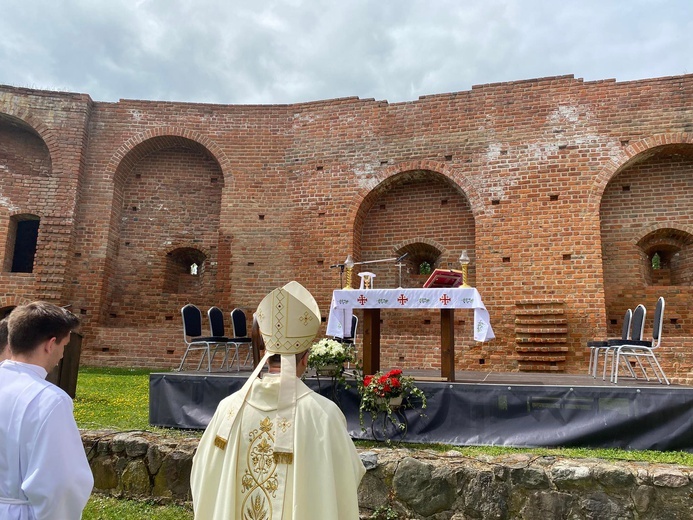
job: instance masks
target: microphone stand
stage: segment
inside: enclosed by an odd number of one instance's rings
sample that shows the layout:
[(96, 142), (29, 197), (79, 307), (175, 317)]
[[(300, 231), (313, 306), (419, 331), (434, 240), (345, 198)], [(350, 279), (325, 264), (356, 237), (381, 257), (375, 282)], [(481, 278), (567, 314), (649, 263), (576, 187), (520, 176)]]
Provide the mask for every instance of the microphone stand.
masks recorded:
[(407, 265), (402, 262), (399, 262), (395, 264), (398, 268), (399, 272), (399, 284), (398, 288), (402, 288), (402, 267), (406, 266), (404, 265)]
[(345, 268), (345, 264), (344, 263), (340, 264), (331, 265), (330, 268), (339, 268), (340, 288), (341, 289), (343, 289), (343, 275)]
[[(390, 262), (394, 261), (396, 266), (399, 268), (399, 288), (401, 288), (401, 278), (402, 268), (405, 264), (402, 263), (402, 261), (409, 253), (405, 253), (399, 257), (395, 257), (384, 259), (367, 261), (355, 262), (354, 261), (353, 265), (363, 265), (375, 263)], [(340, 280), (340, 289), (343, 289), (343, 274), (345, 269), (346, 263), (341, 263), (339, 264), (335, 264), (330, 266), (330, 268), (339, 268)], [(350, 254), (349, 256), (347, 260), (350, 260)]]
[(397, 256), (392, 258), (377, 260), (365, 261), (359, 262), (355, 262), (354, 265), (362, 265), (376, 263), (392, 261), (394, 261), (398, 260)]
[[(330, 268), (339, 268), (340, 280), (340, 289), (344, 289), (343, 282), (343, 275), (346, 266), (345, 262), (340, 264), (335, 264), (330, 266)], [(393, 258), (378, 260), (359, 262), (354, 262), (353, 265), (362, 265), (381, 262), (394, 261), (399, 259), (394, 257)]]

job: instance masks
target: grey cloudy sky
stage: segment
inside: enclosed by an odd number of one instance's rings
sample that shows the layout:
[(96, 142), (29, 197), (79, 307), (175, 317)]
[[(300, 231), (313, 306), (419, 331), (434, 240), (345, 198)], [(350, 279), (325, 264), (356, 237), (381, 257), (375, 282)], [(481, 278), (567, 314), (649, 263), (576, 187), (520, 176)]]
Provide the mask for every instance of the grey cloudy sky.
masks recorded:
[(611, 79), (621, 81), (693, 73), (693, 1), (680, 0), (276, 0), (3, 0), (0, 12), (0, 84), (89, 94), (96, 101), (136, 99), (234, 104), (293, 103), (350, 96), (400, 102), (432, 94), (469, 90), (472, 85), (569, 74), (586, 80)]

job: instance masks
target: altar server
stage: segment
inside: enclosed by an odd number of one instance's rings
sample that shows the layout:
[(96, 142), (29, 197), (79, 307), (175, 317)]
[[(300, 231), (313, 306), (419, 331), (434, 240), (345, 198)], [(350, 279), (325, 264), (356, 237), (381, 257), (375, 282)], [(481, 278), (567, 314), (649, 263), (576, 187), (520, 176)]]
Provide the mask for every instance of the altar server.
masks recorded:
[(61, 307), (43, 302), (35, 302), (14, 308), (8, 319), (9, 341), (12, 357), (0, 364), (0, 519), (7, 520), (79, 520), (93, 487), (93, 478), (74, 417), (72, 400), (63, 390), (45, 380), (48, 373), (61, 359), (71, 331), (79, 325), (78, 318)]
[[(359, 516), (357, 490), (365, 469), (347, 432), (345, 416), (332, 401), (312, 391), (299, 379), (306, 369), (309, 349), (321, 323), (320, 311), (312, 295), (296, 281), (267, 294), (258, 307), (255, 316), (264, 343), (265, 355), (242, 389), (221, 401), (200, 442), (193, 460), (191, 486), (196, 520), (220, 520), (248, 518), (261, 518), (267, 520), (357, 520)], [(257, 378), (267, 361), (270, 369), (262, 378)]]

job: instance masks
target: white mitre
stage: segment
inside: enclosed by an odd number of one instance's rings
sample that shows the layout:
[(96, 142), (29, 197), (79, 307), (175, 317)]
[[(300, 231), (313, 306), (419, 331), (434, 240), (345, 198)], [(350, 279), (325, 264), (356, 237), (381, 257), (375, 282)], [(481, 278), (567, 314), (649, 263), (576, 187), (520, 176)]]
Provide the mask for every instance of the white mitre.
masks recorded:
[(263, 337), (266, 350), (274, 354), (297, 354), (309, 349), (318, 331), (321, 321), (321, 315), (317, 303), (311, 294), (299, 282), (293, 281), (280, 288), (276, 289), (266, 296), (259, 305), (255, 314), (255, 318), (258, 323), (260, 332)]
[[(265, 344), (266, 353), (242, 389), (244, 404), (252, 384), (271, 355), (281, 354), (281, 368), (279, 397), (275, 422), (277, 429), (275, 437), (274, 454), (275, 461), (281, 463), (293, 463), (293, 446), (296, 403), (296, 355), (310, 348), (321, 323), (321, 315), (317, 303), (309, 291), (295, 280), (280, 288), (275, 289), (264, 298), (259, 305), (254, 316)], [(224, 450), (233, 425), (240, 412), (227, 417), (219, 431), (214, 444)]]

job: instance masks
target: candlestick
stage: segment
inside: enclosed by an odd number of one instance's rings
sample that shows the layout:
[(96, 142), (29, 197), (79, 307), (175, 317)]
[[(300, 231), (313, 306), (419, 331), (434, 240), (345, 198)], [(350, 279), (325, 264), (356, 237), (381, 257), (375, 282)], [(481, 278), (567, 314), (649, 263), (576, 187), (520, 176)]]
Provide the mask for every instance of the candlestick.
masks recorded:
[(460, 254), (459, 261), (461, 266), (462, 272), (462, 277), (463, 279), (461, 287), (471, 287), (467, 284), (468, 276), (468, 266), (470, 262), (470, 259), (468, 255), (466, 250), (463, 250), (461, 256)]

